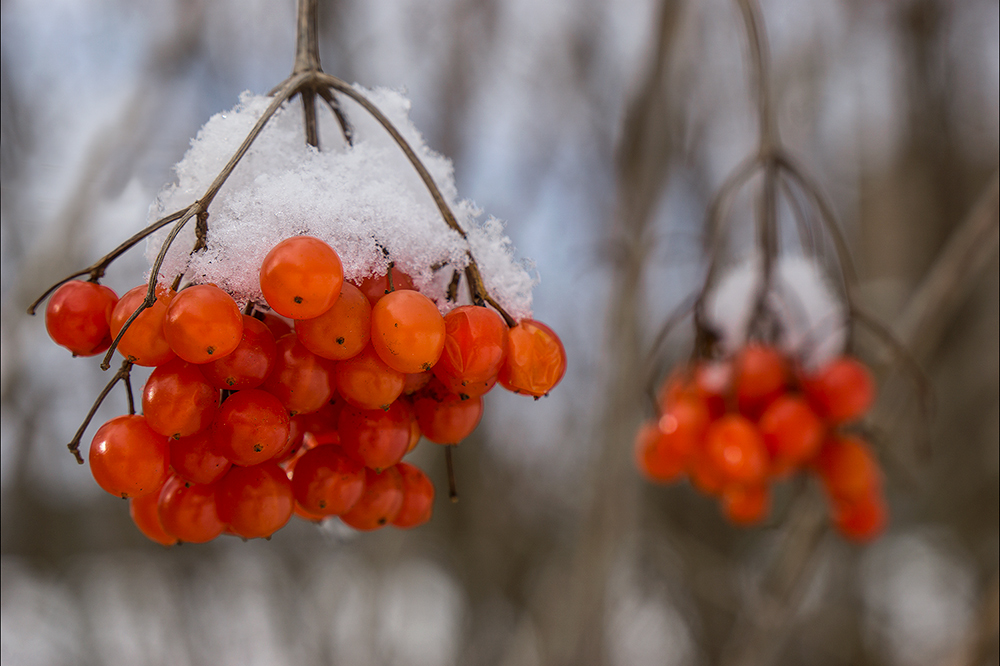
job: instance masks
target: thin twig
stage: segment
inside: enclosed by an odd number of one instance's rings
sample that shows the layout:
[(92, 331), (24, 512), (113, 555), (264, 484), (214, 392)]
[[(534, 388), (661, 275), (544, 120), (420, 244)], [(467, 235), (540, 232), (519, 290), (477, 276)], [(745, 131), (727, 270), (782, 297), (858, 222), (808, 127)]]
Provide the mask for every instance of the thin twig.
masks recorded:
[(445, 459), (450, 501), (454, 503), (458, 502), (458, 496), (456, 478), (454, 467), (453, 456), (452, 450), (455, 445), (445, 445)]
[(67, 447), (74, 455), (78, 463), (82, 465), (84, 460), (79, 450), (80, 441), (83, 435), (101, 404), (118, 381), (125, 380), (129, 391), (130, 414), (134, 413), (134, 408), (132, 403), (130, 383), (130, 371), (133, 363), (127, 358), (115, 374), (97, 397), (83, 422)]

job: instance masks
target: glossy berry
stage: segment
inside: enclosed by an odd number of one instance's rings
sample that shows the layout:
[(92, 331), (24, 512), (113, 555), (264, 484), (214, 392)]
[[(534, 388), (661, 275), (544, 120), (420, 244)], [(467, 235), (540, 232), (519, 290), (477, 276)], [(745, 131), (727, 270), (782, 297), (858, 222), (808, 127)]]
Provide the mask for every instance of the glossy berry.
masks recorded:
[(403, 506), (403, 481), (400, 473), (394, 465), (379, 474), (369, 468), (365, 469), (365, 488), (363, 494), (351, 509), (340, 517), (344, 523), (357, 530), (368, 531), (377, 529), (393, 521)]
[(168, 473), (169, 457), (167, 438), (154, 432), (147, 424), (144, 417), (136, 415), (114, 417), (98, 429), (90, 448), (89, 460), (92, 473), (96, 481), (105, 491), (120, 497), (137, 497), (154, 492), (162, 485)]
[(443, 353), (433, 369), (434, 375), (445, 382), (452, 380), (462, 384), (484, 383), (497, 376), (505, 358), (507, 349), (508, 326), (497, 312), (486, 307), (474, 306), (459, 306), (444, 316), (446, 336)]
[(767, 450), (762, 437), (756, 426), (746, 418), (737, 414), (729, 414), (714, 422), (708, 428), (705, 435), (705, 451), (712, 465), (720, 474), (725, 484), (757, 485), (763, 482), (768, 470), (768, 461)]
[(163, 325), (163, 332), (172, 350), (181, 358), (191, 363), (202, 364), (224, 357), (236, 349), (242, 338), (244, 316), (230, 295), (215, 285), (203, 284), (189, 287), (176, 294), (167, 309)]
[(130, 517), (141, 533), (149, 539), (164, 546), (170, 546), (177, 543), (178, 539), (164, 529), (158, 514), (159, 490), (149, 494), (128, 500)]
[(318, 446), (305, 452), (296, 460), (291, 478), (293, 493), (297, 502), (309, 513), (320, 516), (340, 515), (351, 509), (361, 496), (364, 489), (365, 479), (364, 466), (345, 454), (338, 446)]
[(289, 415), (279, 400), (267, 392), (257, 389), (249, 389), (232, 394), (222, 405), (213, 426), (213, 435), (215, 439), (215, 451), (239, 466), (251, 466), (270, 460), (284, 448), (289, 439)]
[(867, 367), (857, 359), (849, 357), (840, 357), (830, 362), (814, 375), (806, 378), (804, 382), (804, 389), (809, 400), (821, 417), (833, 424), (850, 423), (860, 418), (870, 409), (875, 399), (875, 385), (873, 377)]
[(244, 538), (263, 538), (268, 537), (285, 525), (293, 514), (294, 502), (291, 482), (284, 471), (276, 463), (268, 462), (250, 467), (233, 467), (217, 485), (217, 503), (219, 516), (235, 534)]
[(734, 381), (738, 406), (741, 413), (751, 418), (757, 418), (770, 402), (784, 391), (789, 377), (788, 364), (780, 351), (773, 347), (756, 344), (750, 344), (742, 349), (734, 361)]
[(218, 410), (219, 391), (205, 381), (204, 377), (196, 365), (176, 358), (154, 369), (144, 387), (142, 397), (142, 409), (148, 425), (156, 432), (165, 436), (176, 438), (192, 435), (208, 427), (212, 422)]
[(69, 350), (76, 356), (91, 356), (107, 350), (111, 344), (110, 323), (111, 314), (118, 300), (117, 294), (109, 288), (94, 282), (72, 280), (59, 287), (49, 299), (45, 314), (46, 329), (53, 341)]
[(746, 526), (759, 523), (766, 518), (770, 507), (770, 491), (767, 485), (758, 485), (748, 486), (736, 485), (726, 487), (722, 493), (722, 503), (723, 513), (729, 521), (737, 525)]
[(445, 323), (434, 302), (419, 292), (408, 290), (392, 291), (379, 300), (372, 309), (371, 332), (371, 345), (382, 360), (391, 367), (401, 373), (416, 373), (428, 370), (438, 361), (443, 351), (445, 339)]
[(681, 478), (686, 468), (686, 461), (684, 456), (664, 441), (664, 434), (660, 429), (656, 420), (652, 420), (643, 424), (637, 432), (634, 447), (634, 454), (637, 467), (644, 476), (651, 481), (659, 483), (671, 483)]
[(204, 543), (212, 540), (221, 534), (227, 525), (219, 518), (216, 501), (216, 484), (208, 485), (189, 483), (177, 476), (171, 476), (164, 485), (158, 500), (158, 515), (163, 528), (182, 542), (193, 543)]
[(828, 494), (834, 502), (852, 502), (860, 500), (881, 489), (881, 471), (874, 454), (867, 442), (858, 437), (850, 435), (841, 435), (828, 438), (815, 462), (815, 466), (822, 480)]
[(440, 444), (457, 444), (470, 435), (480, 422), (483, 414), (483, 400), (480, 396), (463, 399), (459, 396), (444, 391), (440, 384), (431, 383), (413, 403), (413, 410), (423, 436), (433, 442)]
[(366, 297), (373, 306), (385, 295), (397, 290), (414, 290), (414, 285), (412, 279), (409, 275), (393, 267), (392, 271), (392, 285), (390, 282), (388, 273), (378, 276), (372, 276), (364, 278), (357, 286)]
[(801, 396), (786, 394), (775, 399), (765, 410), (757, 423), (771, 459), (775, 465), (774, 471), (786, 472), (814, 457), (822, 445), (825, 434), (825, 426), (809, 405)]
[(410, 407), (405, 403), (396, 400), (387, 410), (363, 410), (351, 407), (345, 408), (339, 416), (338, 431), (344, 452), (360, 462), (365, 466), (378, 471), (388, 468), (400, 461), (407, 451), (410, 442), (412, 415)]
[(273, 369), (261, 387), (279, 399), (291, 414), (303, 414), (315, 411), (328, 402), (332, 394), (331, 363), (315, 355), (302, 345), (295, 334), (289, 334), (276, 341), (276, 357)]
[(214, 444), (215, 440), (215, 432), (211, 427), (196, 434), (170, 441), (170, 463), (174, 472), (183, 479), (192, 483), (209, 484), (216, 482), (227, 472), (232, 463), (229, 459), (215, 452)]
[(326, 242), (310, 236), (298, 236), (283, 240), (270, 251), (262, 263), (260, 271), (260, 287), (265, 299), (270, 307), (279, 314), (294, 319), (307, 319), (319, 316), (333, 305), (340, 293), (343, 282), (343, 269), (339, 256)]
[(853, 541), (860, 542), (868, 542), (884, 532), (888, 523), (888, 508), (881, 493), (874, 492), (853, 502), (840, 503), (835, 506), (833, 519), (834, 525), (843, 536)]
[(269, 328), (261, 321), (253, 317), (243, 315), (243, 330), (240, 342), (231, 353), (223, 357), (198, 366), (207, 382), (218, 389), (231, 390), (241, 390), (259, 387), (270, 374), (274, 366), (277, 350), (275, 339)]
[(405, 375), (385, 364), (370, 344), (357, 356), (337, 363), (332, 372), (337, 393), (352, 405), (365, 409), (386, 409), (402, 392), (405, 382)]
[(433, 484), (424, 472), (417, 467), (401, 461), (396, 467), (401, 476), (403, 485), (403, 501), (399, 511), (392, 521), (393, 525), (399, 528), (407, 529), (419, 526), (429, 521), (432, 515), (435, 491)]
[(544, 396), (562, 379), (566, 369), (566, 354), (560, 339), (548, 326), (539, 322), (525, 319), (509, 330), (507, 356), (498, 376), (499, 383), (508, 390), (537, 397)]
[[(163, 324), (168, 306), (173, 297), (172, 292), (164, 289), (157, 289), (157, 298), (151, 307), (143, 310), (130, 325), (117, 346), (117, 351), (140, 366), (158, 366), (176, 357), (163, 333)], [(119, 334), (125, 323), (143, 302), (147, 292), (147, 285), (140, 285), (125, 293), (114, 307), (110, 322), (110, 332), (113, 339)]]
[(328, 310), (314, 318), (296, 321), (295, 330), (301, 343), (314, 354), (330, 360), (344, 360), (357, 355), (369, 344), (371, 329), (371, 305), (363, 293), (352, 284), (344, 282), (339, 297)]

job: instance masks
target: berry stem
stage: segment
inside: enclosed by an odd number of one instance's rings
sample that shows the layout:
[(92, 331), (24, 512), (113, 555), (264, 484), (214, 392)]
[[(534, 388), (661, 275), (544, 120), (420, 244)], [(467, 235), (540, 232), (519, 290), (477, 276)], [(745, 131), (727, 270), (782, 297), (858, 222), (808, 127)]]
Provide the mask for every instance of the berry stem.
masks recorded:
[(67, 447), (74, 456), (79, 464), (84, 464), (84, 460), (79, 450), (80, 441), (83, 435), (101, 404), (118, 381), (124, 380), (128, 389), (128, 395), (130, 414), (134, 414), (134, 405), (131, 392), (130, 373), (132, 362), (126, 358), (119, 369), (99, 394), (81, 425)]
[(452, 449), (455, 447), (452, 445), (444, 445), (446, 469), (448, 482), (449, 494), (449, 498), (452, 503), (458, 503), (458, 496), (456, 478), (454, 467)]

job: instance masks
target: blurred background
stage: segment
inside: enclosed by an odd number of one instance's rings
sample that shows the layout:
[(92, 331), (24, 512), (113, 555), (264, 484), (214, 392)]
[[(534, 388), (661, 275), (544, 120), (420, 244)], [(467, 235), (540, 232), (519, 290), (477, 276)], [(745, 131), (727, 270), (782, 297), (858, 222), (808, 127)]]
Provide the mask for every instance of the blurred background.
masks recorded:
[[(442, 452), (426, 442), (414, 454), (440, 491), (433, 521), (422, 529), (365, 534), (295, 521), (267, 542), (230, 539), (166, 550), (144, 539), (131, 524), (125, 503), (104, 494), (64, 448), (106, 379), (94, 359), (74, 361), (47, 339), (42, 318), (25, 316), (25, 307), (54, 280), (90, 263), (145, 224), (147, 208), (200, 126), (214, 113), (233, 107), (241, 90), (265, 92), (289, 74), (294, 50), (293, 0), (2, 0), (2, 19), (2, 665), (81, 664), (418, 664), (422, 665), (997, 664), (1000, 453), (996, 172), (1000, 131), (1000, 10), (995, 0), (763, 0), (776, 118), (787, 148), (830, 200), (858, 266), (862, 307), (893, 329), (930, 380), (934, 417), (922, 421), (903, 362), (870, 336), (858, 340), (879, 375), (883, 395), (869, 426), (886, 472), (892, 522), (886, 534), (869, 546), (850, 545), (829, 529), (819, 489), (811, 481), (785, 484), (765, 525), (749, 530), (729, 526), (713, 503), (683, 483), (664, 488), (641, 481), (632, 464), (632, 434), (646, 415), (647, 350), (668, 313), (698, 288), (706, 267), (704, 220), (710, 200), (728, 174), (756, 149), (757, 129), (747, 43), (738, 5), (730, 0), (334, 0), (320, 3), (320, 50), (325, 70), (351, 82), (404, 89), (429, 146), (453, 158), (459, 192), (504, 221), (519, 254), (536, 262), (535, 316), (560, 332), (570, 358), (567, 377), (552, 395), (538, 402), (498, 391), (488, 396), (485, 421), (455, 453), (461, 501), (447, 502)], [(142, 279), (146, 264), (137, 250), (114, 264), (106, 281), (120, 293)], [(681, 325), (654, 359), (662, 368), (691, 351), (690, 321)], [(752, 198), (734, 203), (733, 225), (750, 229)], [(95, 424), (125, 410), (117, 391), (99, 411)]]

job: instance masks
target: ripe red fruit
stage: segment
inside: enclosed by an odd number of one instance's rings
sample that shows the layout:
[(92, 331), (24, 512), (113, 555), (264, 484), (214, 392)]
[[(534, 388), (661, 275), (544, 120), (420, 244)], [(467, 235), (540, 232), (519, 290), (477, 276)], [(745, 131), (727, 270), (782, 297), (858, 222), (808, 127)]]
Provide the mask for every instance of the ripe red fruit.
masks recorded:
[(295, 330), (300, 342), (313, 353), (321, 357), (332, 360), (342, 360), (350, 358), (361, 352), (369, 344), (371, 328), (371, 306), (368, 300), (356, 286), (345, 282), (342, 287), (339, 298), (329, 309), (315, 318), (296, 321)]
[(307, 319), (319, 316), (333, 305), (340, 293), (343, 282), (343, 269), (339, 256), (326, 242), (310, 236), (298, 236), (283, 240), (270, 251), (262, 263), (260, 271), (260, 286), (266, 302), (277, 313), (293, 319)]
[(412, 415), (410, 407), (403, 402), (394, 401), (387, 410), (363, 410), (352, 407), (345, 408), (340, 414), (337, 427), (344, 452), (367, 467), (379, 471), (390, 467), (400, 461), (407, 451), (410, 442)]
[(841, 534), (852, 541), (861, 542), (867, 542), (879, 536), (885, 529), (888, 523), (888, 508), (884, 498), (880, 492), (872, 492), (866, 496), (852, 502), (843, 502), (835, 505), (833, 520), (835, 526)]
[(881, 489), (881, 471), (874, 454), (868, 444), (860, 438), (852, 435), (841, 435), (828, 438), (814, 463), (828, 494), (834, 502), (854, 502), (864, 498)]
[(170, 464), (176, 474), (185, 480), (193, 483), (210, 484), (219, 480), (228, 470), (231, 464), (229, 459), (215, 452), (214, 448), (215, 436), (214, 429), (209, 428), (190, 436), (183, 437), (170, 442)]
[[(151, 307), (144, 310), (133, 321), (117, 345), (117, 351), (140, 366), (158, 366), (170, 360), (176, 356), (163, 334), (163, 322), (170, 302), (175, 294), (167, 289), (157, 289), (157, 299)], [(147, 292), (147, 285), (140, 285), (126, 292), (114, 307), (110, 322), (110, 331), (112, 339), (118, 336), (125, 323), (140, 306), (144, 300)]]
[(309, 513), (321, 517), (332, 515), (340, 515), (351, 509), (364, 492), (365, 478), (364, 467), (335, 446), (318, 446), (305, 452), (296, 459), (292, 472), (291, 481), (294, 496), (298, 503)]
[(451, 378), (462, 384), (483, 383), (497, 376), (502, 366), (507, 350), (508, 326), (497, 312), (486, 307), (466, 305), (458, 307), (448, 313), (444, 318), (446, 336), (442, 355), (433, 368), (434, 375), (446, 383)]
[(358, 287), (373, 307), (384, 295), (397, 290), (414, 290), (414, 285), (412, 279), (409, 275), (393, 267), (392, 272), (392, 285), (389, 284), (389, 273), (378, 276), (372, 276), (362, 279)]
[(771, 458), (774, 471), (788, 471), (814, 457), (821, 447), (825, 433), (824, 425), (801, 396), (786, 394), (777, 398), (766, 408), (758, 421), (758, 425)]
[(666, 435), (660, 430), (656, 419), (643, 424), (637, 432), (634, 447), (634, 452), (637, 468), (649, 480), (660, 483), (671, 483), (682, 477), (686, 467), (686, 460), (682, 453), (676, 450), (664, 441)]
[(112, 289), (94, 282), (72, 280), (59, 287), (49, 299), (46, 309), (45, 318), (46, 328), (53, 341), (69, 350), (76, 356), (91, 356), (107, 350), (112, 341), (109, 324), (112, 312), (118, 300), (118, 296)]
[(457, 444), (470, 435), (480, 422), (483, 412), (483, 397), (472, 397), (465, 399), (444, 390), (439, 383), (431, 382), (413, 403), (413, 409), (423, 436), (429, 440), (439, 444)]
[(249, 389), (234, 393), (222, 404), (213, 426), (216, 452), (223, 455), (237, 465), (244, 466), (255, 465), (271, 459), (283, 449), (289, 439), (289, 415), (278, 399), (266, 392), (258, 389)]
[(804, 380), (804, 390), (810, 402), (821, 417), (833, 424), (849, 423), (863, 416), (871, 407), (875, 398), (875, 385), (873, 377), (867, 367), (857, 359), (849, 357), (841, 357), (832, 361), (821, 369), (814, 375)]
[(751, 418), (757, 418), (770, 402), (784, 391), (789, 377), (788, 365), (782, 353), (775, 348), (758, 344), (749, 344), (741, 350), (734, 360), (734, 378), (737, 401), (740, 412)]
[(241, 390), (259, 387), (270, 374), (274, 365), (277, 349), (274, 336), (264, 323), (253, 317), (243, 315), (243, 330), (240, 342), (231, 353), (223, 357), (198, 366), (207, 382), (218, 389), (231, 390)]
[(212, 422), (218, 410), (219, 391), (206, 382), (197, 366), (176, 358), (154, 369), (144, 387), (142, 398), (142, 409), (148, 425), (156, 432), (164, 436), (176, 438), (192, 435), (208, 427)]
[(137, 497), (154, 492), (162, 485), (168, 473), (169, 457), (167, 438), (154, 432), (147, 424), (144, 417), (137, 415), (127, 415), (113, 418), (99, 428), (91, 444), (89, 458), (92, 474), (99, 485), (107, 492), (124, 498)]
[(377, 529), (393, 521), (402, 507), (403, 499), (403, 485), (402, 476), (394, 465), (380, 473), (365, 467), (365, 489), (361, 497), (350, 510), (340, 517), (344, 523), (357, 530), (368, 531)]
[(538, 397), (544, 396), (562, 379), (566, 369), (566, 354), (560, 339), (548, 326), (537, 321), (525, 319), (509, 330), (507, 355), (498, 376), (499, 383), (508, 390)]
[(724, 488), (722, 495), (722, 501), (723, 513), (729, 521), (737, 525), (747, 526), (761, 522), (767, 516), (770, 506), (770, 488), (765, 485), (756, 485), (750, 486), (735, 485)]
[(284, 472), (276, 463), (267, 462), (253, 467), (233, 467), (218, 484), (216, 497), (219, 516), (235, 534), (244, 538), (261, 538), (268, 537), (285, 525), (293, 514), (294, 500), (291, 483)]
[(164, 530), (173, 535), (181, 542), (194, 543), (204, 543), (212, 540), (224, 531), (226, 526), (217, 513), (216, 494), (216, 484), (208, 485), (189, 483), (177, 476), (171, 476), (164, 485), (158, 499), (158, 515)]
[(402, 392), (405, 382), (405, 375), (385, 364), (370, 344), (361, 353), (350, 359), (338, 362), (334, 367), (333, 374), (336, 391), (350, 404), (365, 409), (374, 409), (387, 408)]
[(315, 355), (302, 345), (295, 334), (289, 334), (277, 340), (276, 344), (277, 350), (274, 366), (270, 374), (260, 387), (278, 398), (288, 411), (294, 414), (303, 414), (315, 411), (328, 402), (332, 394), (331, 367), (330, 362)]
[(401, 373), (416, 373), (431, 369), (441, 356), (445, 339), (445, 327), (444, 320), (433, 301), (418, 292), (409, 289), (388, 293), (376, 303), (372, 309), (371, 332), (371, 345), (382, 360), (389, 366)]
[(395, 527), (407, 529), (421, 525), (429, 521), (432, 515), (435, 491), (433, 484), (423, 471), (411, 464), (402, 462), (395, 466), (401, 476), (403, 485), (403, 501), (400, 509), (392, 523)]
[(719, 472), (725, 484), (756, 485), (762, 483), (766, 476), (768, 468), (767, 451), (762, 437), (756, 426), (746, 418), (737, 414), (729, 414), (712, 423), (708, 428), (705, 435), (705, 451), (712, 464)]
[(167, 309), (163, 324), (163, 333), (172, 350), (181, 358), (191, 363), (202, 364), (224, 357), (236, 349), (242, 338), (244, 316), (230, 295), (215, 285), (201, 284), (184, 289), (174, 296)]
[(128, 500), (130, 517), (141, 533), (149, 539), (164, 546), (170, 546), (177, 543), (178, 539), (164, 529), (158, 514), (159, 490), (146, 495)]

